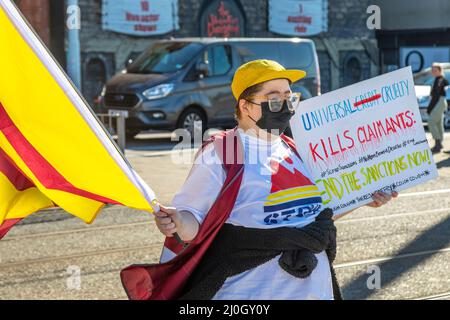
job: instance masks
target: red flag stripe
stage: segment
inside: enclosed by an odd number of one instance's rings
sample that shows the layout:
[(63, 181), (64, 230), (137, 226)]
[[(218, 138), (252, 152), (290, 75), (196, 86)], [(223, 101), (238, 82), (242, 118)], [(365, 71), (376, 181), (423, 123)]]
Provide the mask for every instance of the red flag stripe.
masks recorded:
[(22, 191), (35, 186), (14, 164), (7, 154), (0, 148), (0, 173), (6, 176), (6, 177), (11, 183), (18, 191)]
[(3, 105), (0, 102), (0, 130), (27, 166), (33, 173), (42, 185), (43, 185), (48, 189), (53, 189), (67, 192), (104, 203), (120, 204), (119, 202), (78, 188), (74, 186), (63, 177), (30, 143), (23, 135), (9, 116)]
[(13, 219), (5, 219), (1, 225), (0, 223), (0, 240), (4, 237), (13, 226), (17, 223), (23, 219), (20, 218), (17, 218)]

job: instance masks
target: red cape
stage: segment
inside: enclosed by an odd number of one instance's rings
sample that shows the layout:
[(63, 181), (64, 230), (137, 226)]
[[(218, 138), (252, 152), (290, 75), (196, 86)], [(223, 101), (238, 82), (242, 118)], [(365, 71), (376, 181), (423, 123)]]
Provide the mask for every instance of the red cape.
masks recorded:
[[(174, 237), (166, 238), (164, 246), (177, 254), (174, 258), (164, 263), (137, 265), (132, 265), (122, 270), (120, 275), (123, 286), (129, 298), (133, 300), (168, 300), (177, 299), (182, 291), (184, 285), (207, 250), (218, 232), (229, 216), (234, 206), (240, 187), (244, 171), (243, 158), (243, 150), (236, 128), (212, 137), (203, 144), (201, 150), (210, 143), (214, 143), (215, 150), (222, 162), (227, 175), (223, 186), (216, 200), (208, 212), (196, 236), (184, 250)], [(298, 155), (293, 140), (283, 135), (283, 140), (287, 142), (294, 152)], [(232, 150), (235, 152), (226, 152)]]

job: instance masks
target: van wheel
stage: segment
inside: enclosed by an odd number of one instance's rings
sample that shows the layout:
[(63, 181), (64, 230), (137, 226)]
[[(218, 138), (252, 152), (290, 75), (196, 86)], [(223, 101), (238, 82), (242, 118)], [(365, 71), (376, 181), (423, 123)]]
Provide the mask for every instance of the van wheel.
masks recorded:
[(206, 117), (203, 112), (195, 108), (191, 108), (184, 111), (181, 115), (179, 119), (177, 127), (179, 128), (186, 129), (189, 133), (192, 139), (195, 137), (194, 132), (201, 132), (201, 136), (206, 130)]

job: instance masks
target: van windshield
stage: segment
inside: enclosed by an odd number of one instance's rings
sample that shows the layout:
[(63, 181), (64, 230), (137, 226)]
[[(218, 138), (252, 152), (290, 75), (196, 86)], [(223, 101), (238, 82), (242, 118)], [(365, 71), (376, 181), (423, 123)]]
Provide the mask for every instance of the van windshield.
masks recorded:
[(140, 55), (126, 70), (130, 73), (146, 74), (155, 73), (161, 74), (164, 73), (172, 73), (181, 69), (189, 62), (193, 59), (196, 54), (200, 51), (203, 46), (199, 43), (185, 42), (169, 42), (165, 43), (156, 43)]

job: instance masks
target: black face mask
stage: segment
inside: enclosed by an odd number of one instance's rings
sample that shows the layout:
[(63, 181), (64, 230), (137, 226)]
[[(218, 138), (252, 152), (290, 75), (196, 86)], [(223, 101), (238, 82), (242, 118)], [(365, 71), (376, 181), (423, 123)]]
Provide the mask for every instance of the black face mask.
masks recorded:
[(287, 104), (287, 101), (285, 100), (282, 106), (282, 109), (278, 112), (271, 112), (268, 105), (268, 102), (261, 102), (262, 115), (260, 119), (256, 122), (252, 117), (248, 117), (255, 122), (258, 127), (265, 130), (271, 134), (271, 129), (275, 131), (274, 133), (282, 134), (288, 126), (291, 118), (295, 113), (295, 111), (290, 111)]

